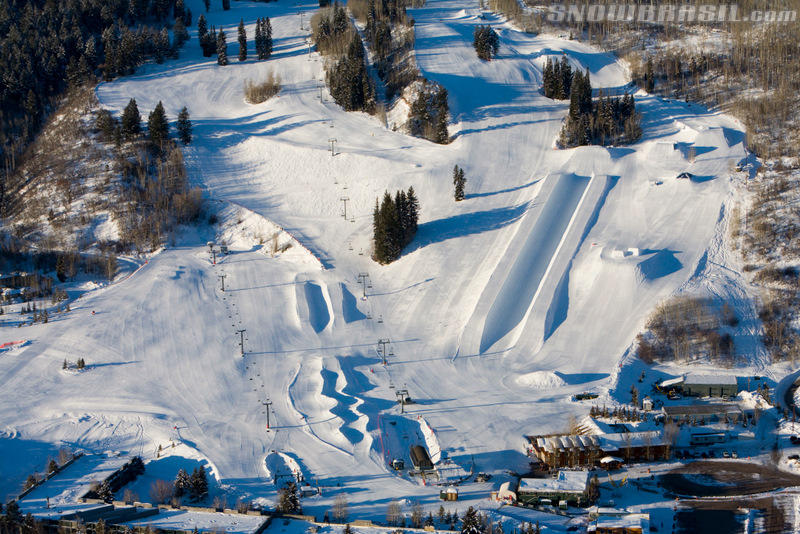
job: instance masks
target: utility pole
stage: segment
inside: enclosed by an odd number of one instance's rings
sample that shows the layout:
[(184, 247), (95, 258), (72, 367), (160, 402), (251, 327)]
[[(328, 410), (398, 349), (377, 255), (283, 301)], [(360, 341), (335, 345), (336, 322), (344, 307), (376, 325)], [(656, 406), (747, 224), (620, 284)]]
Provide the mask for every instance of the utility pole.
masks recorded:
[(349, 197), (344, 196), (339, 199), (343, 202), (344, 208), (344, 219), (347, 220), (347, 202), (350, 200)]
[(371, 284), (368, 283), (369, 279), (369, 274), (363, 272), (358, 274), (358, 279), (362, 286), (362, 299), (366, 301), (366, 289), (368, 286), (371, 287)]
[(335, 138), (329, 138), (328, 143), (329, 141), (331, 155), (332, 157), (335, 156), (335, 144), (337, 141), (337, 139)]
[(265, 407), (267, 418), (267, 431), (271, 430), (270, 429), (270, 408), (273, 402), (268, 399), (267, 401), (263, 401), (261, 402)]
[(223, 293), (225, 291), (224, 280), (226, 276), (227, 275), (223, 273), (219, 275), (218, 276), (218, 277), (221, 281), (221, 289)]
[(246, 331), (246, 329), (241, 329), (236, 331), (240, 336), (240, 353), (243, 357), (244, 355), (244, 334)]
[(383, 365), (387, 365), (386, 352), (386, 346), (390, 343), (390, 339), (380, 339), (378, 340), (378, 344), (380, 347), (381, 353), (383, 361)]

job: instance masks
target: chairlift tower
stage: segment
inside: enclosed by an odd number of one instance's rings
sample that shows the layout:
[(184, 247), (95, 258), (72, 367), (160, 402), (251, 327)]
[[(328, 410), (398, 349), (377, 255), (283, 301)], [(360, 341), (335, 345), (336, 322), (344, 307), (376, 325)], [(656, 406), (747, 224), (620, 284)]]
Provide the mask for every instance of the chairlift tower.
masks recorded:
[(261, 401), (261, 404), (265, 406), (265, 408), (267, 419), (267, 431), (270, 431), (270, 408), (273, 402), (268, 399), (265, 401)]
[(366, 289), (372, 287), (368, 273), (363, 272), (358, 274), (358, 279), (362, 286), (362, 299), (366, 301)]
[(347, 203), (350, 199), (346, 196), (344, 196), (339, 199), (343, 202), (344, 213), (343, 214), (344, 219), (347, 220)]
[(383, 365), (387, 365), (387, 353), (386, 348), (390, 341), (389, 339), (379, 339), (378, 342), (383, 361)]
[(337, 141), (337, 139), (332, 137), (328, 139), (330, 149), (331, 157), (335, 156), (335, 144)]
[(243, 358), (244, 354), (244, 334), (246, 331), (246, 329), (241, 329), (236, 331), (237, 335), (238, 333), (240, 337), (240, 353)]
[(401, 407), (401, 414), (404, 413), (404, 407), (409, 397), (408, 390), (406, 389), (395, 390), (395, 392)]

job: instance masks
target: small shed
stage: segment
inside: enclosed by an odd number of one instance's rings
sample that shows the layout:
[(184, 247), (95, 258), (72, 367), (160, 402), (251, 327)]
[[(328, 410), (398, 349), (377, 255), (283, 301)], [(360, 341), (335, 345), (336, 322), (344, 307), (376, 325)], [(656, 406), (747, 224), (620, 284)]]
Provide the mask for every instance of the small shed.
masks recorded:
[(653, 408), (653, 403), (652, 399), (648, 396), (647, 396), (642, 399), (642, 409), (645, 411), (651, 411)]
[(451, 486), (441, 488), (440, 493), (440, 499), (446, 501), (458, 501), (458, 488)]

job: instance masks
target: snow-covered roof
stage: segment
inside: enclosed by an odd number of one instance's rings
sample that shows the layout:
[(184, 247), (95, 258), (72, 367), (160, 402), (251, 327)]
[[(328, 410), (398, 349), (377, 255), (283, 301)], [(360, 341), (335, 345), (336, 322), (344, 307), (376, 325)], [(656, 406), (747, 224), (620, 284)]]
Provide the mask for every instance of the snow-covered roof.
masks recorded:
[(521, 493), (543, 493), (552, 492), (581, 493), (585, 491), (589, 480), (589, 471), (569, 471), (561, 470), (555, 478), (524, 478), (520, 480), (518, 491)]
[(660, 387), (665, 388), (679, 384), (683, 383), (685, 378), (681, 377), (677, 377), (675, 378), (663, 380), (660, 384)]
[(623, 433), (605, 434), (601, 436), (602, 440), (601, 449), (605, 451), (612, 451), (632, 447), (657, 446), (666, 444), (666, 442), (660, 431), (649, 431), (645, 432), (635, 432)]
[(716, 374), (695, 374), (691, 373), (686, 375), (684, 382), (685, 385), (697, 384), (704, 385), (737, 385), (736, 376)]
[(662, 410), (665, 415), (670, 417), (691, 415), (698, 416), (712, 415), (735, 414), (741, 413), (741, 409), (737, 404), (715, 403), (695, 403), (697, 404), (670, 406), (663, 406)]
[(606, 456), (602, 458), (601, 458), (600, 462), (604, 464), (609, 463), (617, 462), (622, 463), (625, 461), (621, 458), (613, 456)]
[(649, 514), (645, 513), (636, 513), (619, 516), (608, 516), (600, 515), (593, 523), (589, 525), (588, 532), (594, 532), (599, 528), (608, 529), (641, 529), (640, 532), (649, 532)]

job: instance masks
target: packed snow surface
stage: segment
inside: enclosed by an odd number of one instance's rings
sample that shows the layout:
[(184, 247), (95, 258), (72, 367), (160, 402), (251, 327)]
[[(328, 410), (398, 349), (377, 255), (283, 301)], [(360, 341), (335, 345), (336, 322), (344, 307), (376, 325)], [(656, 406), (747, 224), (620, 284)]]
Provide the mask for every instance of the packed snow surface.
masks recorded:
[[(553, 149), (568, 103), (547, 99), (539, 92), (544, 57), (566, 54), (572, 64), (590, 70), (593, 87), (619, 93), (631, 88), (624, 63), (577, 41), (521, 33), (491, 14), (486, 17), (500, 32), (500, 55), (490, 63), (478, 60), (472, 47), (473, 28), (483, 22), (476, 8), (454, 0), (432, 0), (414, 11), (417, 61), (424, 76), (445, 85), (450, 95), (453, 143), (439, 146), (386, 128), (376, 117), (341, 111), (321, 87), (323, 60), (306, 46), (307, 24), (316, 4), (234, 2), (224, 13), (216, 3), (206, 17), (232, 39), (241, 17), (252, 37), (256, 17), (271, 17), (275, 49), (270, 61), (249, 60), (239, 64), (229, 44), (230, 66), (202, 57), (194, 33), (177, 60), (143, 67), (137, 74), (98, 85), (99, 102), (118, 114), (133, 96), (144, 116), (161, 100), (172, 119), (185, 104), (193, 117), (195, 141), (185, 149), (189, 174), (212, 201), (221, 223), (187, 233), (126, 279), (85, 293), (64, 316), (45, 325), (0, 329), (0, 342), (29, 339), (25, 347), (0, 353), (0, 426), (9, 440), (41, 445), (65, 443), (92, 451), (123, 450), (155, 460), (158, 446), (179, 443), (183, 454), (207, 465), (223, 492), (275, 502), (278, 476), (298, 472), (323, 492), (304, 500), (304, 510), (321, 517), (339, 493), (347, 493), (351, 517), (383, 517), (388, 499), (410, 497), (432, 507), (439, 490), (389, 470), (391, 457), (408, 458), (408, 445), (421, 444), (462, 466), (500, 474), (526, 468), (521, 435), (563, 431), (569, 415), (585, 415), (586, 407), (569, 401), (575, 392), (612, 387), (626, 350), (654, 305), (686, 285), (706, 278), (720, 256), (730, 195), (729, 168), (745, 155), (741, 125), (726, 116), (636, 92), (644, 135), (634, 146)], [(418, 234), (399, 260), (383, 267), (370, 260), (371, 213), (377, 196), (413, 185), (422, 207)], [(282, 92), (265, 103), (250, 106), (242, 97), (243, 81), (262, 79), (270, 69), (282, 76)], [(467, 199), (453, 202), (451, 172), (455, 163), (466, 169)], [(232, 251), (214, 264), (205, 242), (224, 239)], [(86, 371), (62, 373), (61, 361), (85, 357)], [(402, 419), (396, 393), (402, 388), (413, 400)], [(3, 496), (18, 490), (23, 478), (0, 482)], [(486, 497), (489, 486), (477, 486), (462, 499)], [(272, 236), (290, 248), (273, 254)], [(697, 147), (690, 162), (678, 145)], [(187, 3), (195, 14), (205, 12), (201, 1)], [(695, 180), (675, 179), (686, 170)], [(719, 275), (708, 284), (732, 281)]]

